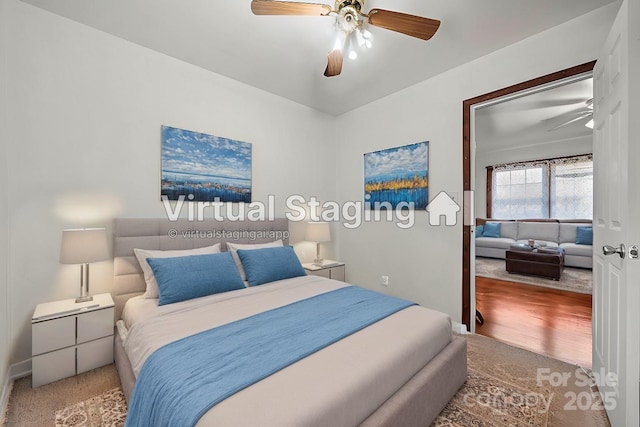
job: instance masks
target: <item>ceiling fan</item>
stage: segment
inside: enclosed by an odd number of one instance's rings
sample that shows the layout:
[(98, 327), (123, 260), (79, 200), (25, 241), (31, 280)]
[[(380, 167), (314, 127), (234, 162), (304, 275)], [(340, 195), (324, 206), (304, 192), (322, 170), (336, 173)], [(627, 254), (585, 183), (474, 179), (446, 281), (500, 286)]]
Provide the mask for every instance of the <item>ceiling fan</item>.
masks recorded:
[(294, 2), (271, 0), (252, 0), (251, 8), (254, 15), (294, 15), (317, 16), (330, 16), (335, 18), (339, 34), (338, 40), (328, 55), (327, 65), (324, 74), (328, 77), (336, 76), (341, 73), (343, 61), (343, 51), (346, 44), (355, 43), (364, 48), (371, 47), (371, 34), (365, 28), (366, 24), (397, 32), (424, 40), (428, 40), (437, 32), (441, 21), (382, 9), (372, 9), (366, 14), (361, 11), (366, 0), (335, 0), (334, 7), (324, 4)]
[[(585, 105), (581, 109), (560, 115), (565, 117), (565, 119), (562, 123), (548, 130), (549, 131), (554, 131), (576, 122), (586, 119), (590, 119), (585, 122), (585, 126), (593, 128), (593, 98), (590, 98), (583, 102)], [(555, 119), (557, 116), (551, 119)]]

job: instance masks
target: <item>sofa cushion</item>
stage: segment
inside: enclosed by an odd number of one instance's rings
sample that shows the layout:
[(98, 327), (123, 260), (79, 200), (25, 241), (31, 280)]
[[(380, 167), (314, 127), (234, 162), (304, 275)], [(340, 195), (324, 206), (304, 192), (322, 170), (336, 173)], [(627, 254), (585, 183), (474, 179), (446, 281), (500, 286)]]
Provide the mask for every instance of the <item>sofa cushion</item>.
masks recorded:
[(563, 243), (559, 246), (565, 249), (565, 254), (570, 255), (588, 257), (592, 257), (593, 246), (589, 245), (585, 245), (573, 243)]
[(531, 239), (549, 242), (558, 242), (559, 236), (559, 224), (550, 222), (518, 222), (518, 240), (526, 240)]
[(576, 239), (576, 235), (577, 227), (586, 225), (587, 224), (573, 223), (560, 223), (559, 243), (575, 243)]
[(476, 238), (484, 236), (483, 235), (484, 225), (477, 225), (476, 228), (475, 236)]
[(518, 226), (517, 222), (502, 222), (501, 224), (500, 237), (505, 238), (509, 238), (515, 240), (519, 237), (517, 236), (518, 232)]
[(476, 247), (480, 247), (502, 249), (507, 249), (514, 244), (514, 239), (503, 238), (477, 237), (475, 243)]

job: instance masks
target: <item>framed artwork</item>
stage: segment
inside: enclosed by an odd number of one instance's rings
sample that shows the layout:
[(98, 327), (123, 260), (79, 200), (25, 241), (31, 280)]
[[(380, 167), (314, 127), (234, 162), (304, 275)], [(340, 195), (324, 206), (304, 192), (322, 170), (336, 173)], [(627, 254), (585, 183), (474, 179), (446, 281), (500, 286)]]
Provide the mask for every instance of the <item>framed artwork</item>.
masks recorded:
[(413, 209), (425, 209), (428, 202), (428, 155), (429, 141), (371, 152), (364, 154), (364, 197), (368, 207), (374, 209), (389, 207), (395, 209), (402, 202), (413, 203)]
[(251, 202), (252, 186), (252, 147), (249, 143), (162, 125), (162, 149), (161, 196), (167, 196), (168, 200), (178, 200), (181, 195), (188, 201), (219, 202)]

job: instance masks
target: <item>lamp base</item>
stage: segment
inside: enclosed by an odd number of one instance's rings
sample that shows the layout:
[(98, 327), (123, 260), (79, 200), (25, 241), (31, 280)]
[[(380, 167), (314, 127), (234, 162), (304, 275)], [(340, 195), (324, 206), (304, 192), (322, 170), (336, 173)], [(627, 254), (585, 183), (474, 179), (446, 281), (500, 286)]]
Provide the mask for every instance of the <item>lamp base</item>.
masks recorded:
[(89, 301), (93, 301), (93, 297), (89, 295), (89, 263), (81, 264), (81, 273), (80, 292), (80, 296), (76, 297), (75, 303), (80, 303)]

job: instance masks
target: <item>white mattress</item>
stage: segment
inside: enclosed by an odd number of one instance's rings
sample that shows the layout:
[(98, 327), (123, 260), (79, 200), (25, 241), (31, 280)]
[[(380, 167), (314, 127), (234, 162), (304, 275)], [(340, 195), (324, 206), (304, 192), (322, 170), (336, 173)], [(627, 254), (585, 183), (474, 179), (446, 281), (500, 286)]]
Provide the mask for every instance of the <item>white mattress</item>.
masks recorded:
[[(358, 425), (446, 346), (451, 340), (451, 323), (448, 315), (414, 305), (386, 318), (298, 362), (226, 399), (215, 406), (202, 417), (197, 425), (272, 426), (323, 426)], [(347, 284), (315, 276), (306, 276), (164, 306), (157, 306), (157, 300), (131, 299), (124, 308), (123, 317), (126, 328), (121, 335), (136, 377), (148, 355), (156, 349), (179, 338), (296, 301), (346, 286)]]

